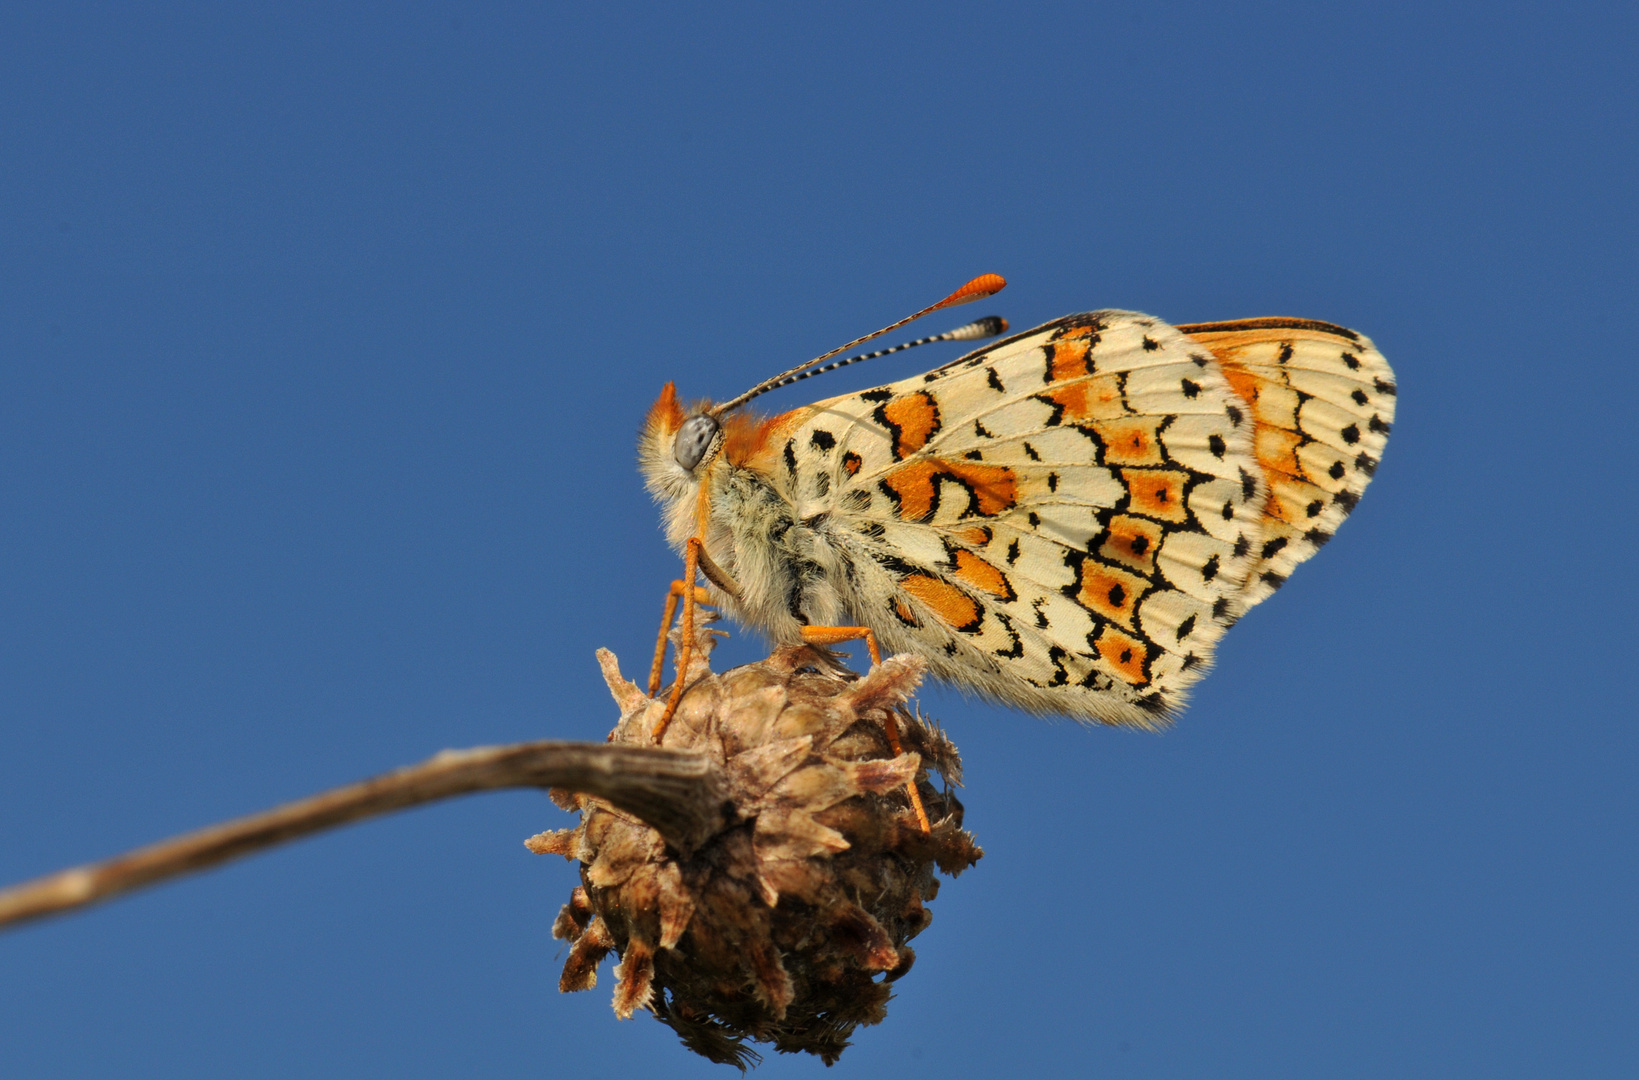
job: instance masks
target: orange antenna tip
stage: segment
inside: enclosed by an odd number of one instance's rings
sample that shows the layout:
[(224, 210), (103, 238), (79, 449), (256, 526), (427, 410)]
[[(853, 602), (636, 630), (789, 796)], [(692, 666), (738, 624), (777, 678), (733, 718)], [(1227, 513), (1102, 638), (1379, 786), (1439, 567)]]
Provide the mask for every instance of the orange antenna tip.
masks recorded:
[(1004, 278), (997, 274), (990, 273), (977, 276), (934, 306), (931, 311), (960, 305), (990, 297), (1001, 291), (1007, 284)]

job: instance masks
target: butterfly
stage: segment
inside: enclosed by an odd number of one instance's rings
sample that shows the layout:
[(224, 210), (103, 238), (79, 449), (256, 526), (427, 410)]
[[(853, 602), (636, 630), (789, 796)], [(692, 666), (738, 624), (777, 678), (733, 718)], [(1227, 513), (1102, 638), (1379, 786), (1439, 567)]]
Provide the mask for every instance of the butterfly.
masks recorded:
[[(821, 361), (911, 320), (902, 321), (774, 378), (722, 405), (682, 403), (669, 382), (650, 411), (639, 438), (640, 469), (663, 510), (666, 536), (685, 558), (685, 577), (674, 585), (665, 623), (679, 600), (691, 627), (693, 603), (708, 602), (776, 641), (828, 643), (865, 636), (871, 648), (919, 655), (935, 677), (998, 703), (1076, 720), (1154, 729), (1175, 718), (1226, 630), (1325, 544), (1356, 505), (1378, 466), (1393, 420), (1397, 392), (1392, 370), (1367, 338), (1343, 327), (1308, 319), (1262, 318), (1174, 326), (1146, 314), (1105, 310), (1070, 315), (1000, 339), (921, 375), (761, 418), (739, 408), (764, 391), (880, 352), (817, 368)], [(913, 317), (996, 293), (1006, 282), (987, 274)], [(993, 317), (923, 341), (980, 338), (1006, 331), (1006, 322)], [(666, 627), (650, 685), (657, 692)]]

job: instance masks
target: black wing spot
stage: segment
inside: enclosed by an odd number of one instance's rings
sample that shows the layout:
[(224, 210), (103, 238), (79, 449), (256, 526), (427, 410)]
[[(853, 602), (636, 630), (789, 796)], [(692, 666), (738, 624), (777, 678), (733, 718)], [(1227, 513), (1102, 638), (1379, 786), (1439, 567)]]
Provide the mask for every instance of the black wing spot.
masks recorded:
[(1048, 486), (1050, 492), (1056, 492), (1058, 484), (1059, 478), (1057, 473), (1049, 473), (1048, 478)]
[(1358, 442), (1361, 436), (1357, 425), (1352, 424), (1342, 429), (1340, 433), (1345, 442), (1351, 445)]
[(1223, 459), (1226, 453), (1227, 447), (1224, 439), (1219, 435), (1215, 433), (1209, 436), (1208, 443), (1209, 449), (1217, 459)]
[(1236, 405), (1228, 405), (1226, 408), (1226, 413), (1234, 426), (1240, 426), (1243, 420), (1243, 413)]
[(1311, 518), (1318, 516), (1321, 512), (1324, 506), (1324, 501), (1317, 499), (1308, 504), (1306, 508), (1306, 515)]
[(892, 390), (887, 388), (879, 388), (860, 393), (859, 397), (863, 400), (871, 402), (883, 402), (889, 400), (893, 395)]
[(1369, 429), (1376, 433), (1385, 435), (1390, 432), (1392, 425), (1381, 420), (1379, 416), (1375, 414), (1368, 423)]
[(1352, 370), (1357, 370), (1361, 367), (1358, 355), (1346, 351), (1341, 354), (1342, 361)]
[(1192, 652), (1185, 656), (1180, 669), (1182, 671), (1188, 670), (1198, 665), (1200, 661), (1196, 655)]
[(1145, 351), (1157, 351), (1160, 347), (1160, 343), (1146, 335), (1142, 339), (1142, 346)]
[(1257, 487), (1255, 477), (1245, 469), (1240, 469), (1241, 486), (1243, 494), (1243, 498), (1250, 499), (1256, 494)]
[(1042, 609), (1045, 602), (1045, 598), (1038, 598), (1033, 602), (1032, 607), (1035, 614), (1035, 624), (1038, 629), (1047, 629), (1049, 626), (1049, 622)]
[(1354, 463), (1356, 468), (1368, 476), (1374, 475), (1378, 464), (1377, 460), (1363, 452), (1358, 455)]
[(1328, 475), (1335, 480), (1341, 480), (1345, 474), (1346, 470), (1345, 467), (1341, 461), (1337, 461), (1332, 464), (1328, 471)]
[(1214, 603), (1212, 609), (1212, 617), (1216, 620), (1222, 621), (1226, 618), (1229, 606), (1229, 601), (1227, 597), (1219, 597)]
[(1288, 541), (1286, 537), (1279, 537), (1266, 542), (1261, 549), (1261, 558), (1267, 560), (1286, 546)]
[(976, 419), (974, 422), (975, 429), (975, 433), (978, 437), (986, 439), (991, 439), (995, 437), (982, 425), (982, 422)]
[(1313, 528), (1304, 533), (1305, 537), (1311, 544), (1317, 548), (1324, 546), (1332, 537), (1333, 534), (1325, 530), (1318, 528)]
[(1333, 498), (1334, 503), (1343, 507), (1346, 512), (1352, 512), (1357, 505), (1359, 500), (1359, 494), (1345, 490), (1337, 493)]
[(787, 441), (784, 450), (783, 457), (789, 474), (793, 477), (795, 477), (797, 465), (794, 447), (795, 439)]
[(835, 438), (831, 433), (821, 430), (815, 430), (811, 436), (811, 444), (822, 452), (827, 452), (835, 446)]
[(1180, 624), (1176, 633), (1176, 640), (1181, 641), (1192, 633), (1196, 623), (1196, 615), (1191, 614)]
[(1009, 544), (1006, 555), (1007, 562), (1011, 565), (1015, 563), (1020, 554), (1019, 542), (1016, 537)]
[(1118, 584), (1111, 587), (1106, 597), (1112, 606), (1118, 608), (1122, 606), (1126, 598), (1126, 593), (1124, 587)]
[(1374, 377), (1374, 387), (1378, 392), (1392, 396), (1397, 396), (1397, 385), (1391, 382), (1384, 380), (1380, 377)]
[(1220, 567), (1220, 560), (1218, 555), (1214, 553), (1206, 562), (1203, 566), (1201, 572), (1203, 581), (1208, 582), (1214, 579), (1218, 572)]
[(1067, 685), (1068, 681), (1068, 673), (1064, 667), (1062, 662), (1067, 654), (1066, 650), (1056, 644), (1049, 649), (1049, 659), (1054, 664), (1055, 670), (1054, 678), (1046, 685), (1051, 686)]
[(1234, 507), (1232, 501), (1226, 501), (1222, 510), (1222, 516), (1225, 521), (1232, 520), (1234, 516)]
[(1271, 571), (1267, 571), (1261, 575), (1261, 580), (1267, 584), (1273, 589), (1278, 589), (1287, 581), (1287, 576)]
[(1181, 388), (1184, 395), (1188, 398), (1193, 399), (1197, 397), (1201, 390), (1201, 385), (1189, 379), (1181, 379)]
[(1250, 542), (1245, 534), (1240, 534), (1233, 548), (1233, 556), (1236, 558), (1244, 557), (1250, 550)]
[(1027, 516), (1028, 523), (1032, 528), (1036, 528), (1040, 526), (1040, 520), (1039, 515), (1034, 512), (1030, 512)]
[(1005, 392), (1005, 388), (994, 368), (987, 368), (987, 384), (998, 392)]
[(1357, 389), (1351, 392), (1350, 397), (1357, 405), (1364, 406), (1368, 403), (1369, 399), (1367, 395), (1361, 389)]
[(1290, 342), (1283, 342), (1280, 349), (1277, 359), (1277, 363), (1282, 364), (1288, 363), (1291, 359), (1294, 353), (1294, 345)]
[(963, 457), (968, 460), (982, 460), (982, 452), (978, 450), (973, 450), (965, 453)]
[(1168, 710), (1163, 695), (1158, 692), (1153, 692), (1135, 700), (1134, 704), (1145, 711), (1153, 715), (1162, 715)]
[(1033, 461), (1039, 462), (1041, 459), (1039, 453), (1027, 442), (1022, 444), (1027, 456)]

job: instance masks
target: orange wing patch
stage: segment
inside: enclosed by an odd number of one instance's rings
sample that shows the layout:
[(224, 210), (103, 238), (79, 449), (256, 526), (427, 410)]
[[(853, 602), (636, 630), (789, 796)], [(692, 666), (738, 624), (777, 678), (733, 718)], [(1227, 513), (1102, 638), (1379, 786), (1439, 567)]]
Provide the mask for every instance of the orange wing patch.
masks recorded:
[(976, 601), (954, 586), (942, 580), (924, 575), (911, 575), (901, 580), (900, 584), (907, 592), (931, 609), (937, 617), (955, 630), (970, 632), (978, 627), (982, 614), (981, 609)]
[(1151, 466), (1164, 464), (1165, 460), (1160, 443), (1158, 428), (1165, 418), (1157, 416), (1135, 416), (1095, 422), (1092, 426), (1105, 446), (1104, 462), (1116, 465)]
[(920, 450), (939, 429), (941, 425), (938, 407), (931, 395), (925, 392), (916, 392), (886, 402), (875, 411), (877, 420), (890, 429), (893, 437), (893, 451), (895, 460), (902, 460)]
[(1105, 625), (1096, 640), (1095, 647), (1104, 661), (1117, 676), (1132, 685), (1143, 685), (1149, 682), (1146, 666), (1149, 647), (1138, 639), (1124, 633), (1112, 626)]
[(1047, 381), (1055, 382), (1073, 379), (1091, 374), (1088, 358), (1091, 345), (1086, 335), (1071, 335), (1045, 346), (1047, 353)]
[(1103, 558), (1124, 564), (1144, 574), (1152, 574), (1156, 571), (1155, 554), (1165, 533), (1158, 523), (1119, 514), (1111, 519), (1106, 537), (1097, 553)]
[(1132, 513), (1179, 524), (1188, 520), (1188, 513), (1185, 503), (1185, 491), (1189, 477), (1186, 472), (1176, 469), (1153, 469), (1139, 470), (1124, 467), (1121, 471), (1122, 481), (1129, 493), (1129, 507)]
[(955, 557), (954, 577), (966, 584), (1008, 602), (1014, 601), (1016, 596), (1005, 574), (980, 557), (966, 550), (957, 550)]
[(1075, 422), (1081, 422), (1114, 419), (1126, 415), (1119, 379), (1113, 375), (1102, 375), (1042, 392), (1036, 397), (1062, 410), (1063, 418)]
[(1079, 590), (1077, 598), (1083, 605), (1101, 616), (1136, 631), (1133, 616), (1138, 600), (1151, 587), (1148, 581), (1125, 571), (1109, 567), (1089, 559), (1082, 562), (1079, 569)]
[(941, 479), (953, 479), (971, 494), (971, 505), (967, 510), (982, 516), (993, 516), (1013, 506), (1017, 499), (1017, 480), (1010, 468), (932, 458), (911, 462), (892, 470), (882, 477), (880, 485), (897, 503), (899, 516), (905, 521), (920, 522), (932, 518), (939, 496), (938, 485)]

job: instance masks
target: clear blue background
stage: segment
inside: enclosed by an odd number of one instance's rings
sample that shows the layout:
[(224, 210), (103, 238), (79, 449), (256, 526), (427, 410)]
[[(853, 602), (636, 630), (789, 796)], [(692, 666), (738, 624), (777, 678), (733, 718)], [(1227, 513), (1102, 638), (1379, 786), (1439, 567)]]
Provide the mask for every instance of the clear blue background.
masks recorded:
[[(1370, 333), (1399, 372), (1402, 411), (1377, 482), (1338, 539), (1229, 636), (1182, 725), (1161, 737), (1043, 723), (936, 690), (924, 699), (966, 751), (969, 819), (989, 855), (943, 893), (885, 1025), (862, 1032), (832, 1076), (1618, 1077), (1639, 1071), (1634, 552), (1639, 18), (1632, 4), (1092, 5), (470, 5), (132, 5), (10, 5), (0, 17), (0, 880), (19, 880), (461, 746), (545, 737), (600, 738), (614, 718), (591, 653), (605, 644), (640, 671), (674, 560), (632, 466), (635, 427), (664, 381), (718, 397), (914, 309), (981, 271), (1012, 281), (992, 309), (1021, 326), (1092, 307), (1133, 307), (1179, 322), (1282, 313), (1333, 320)], [(526, 855), (523, 837), (570, 820), (533, 792), (423, 808), (0, 938), (0, 1072), (9, 1077), (722, 1076), (651, 1019), (614, 1020), (608, 989), (560, 997), (550, 921), (576, 879), (564, 861)], [(829, 378), (827, 394), (917, 372), (955, 353), (948, 345)], [(764, 1075), (820, 1074), (818, 1062), (771, 1057)], [(770, 401), (787, 408), (823, 391), (807, 383)], [(757, 643), (736, 636), (723, 661), (752, 659)]]

